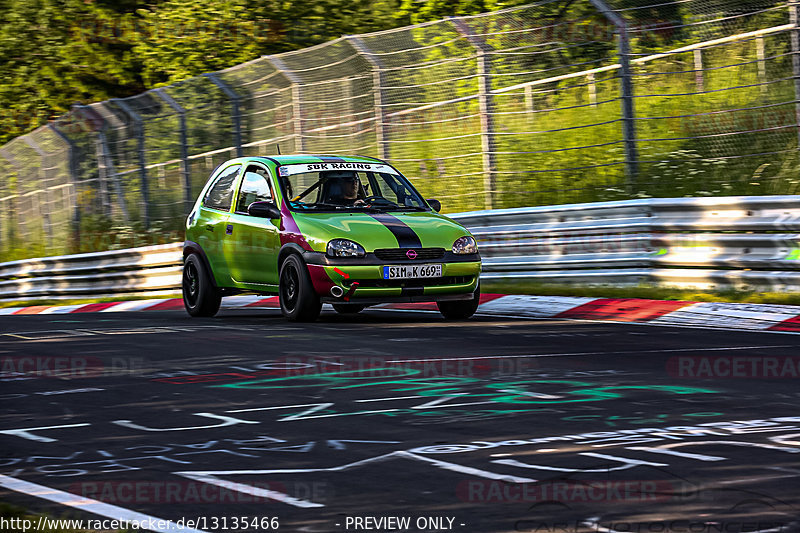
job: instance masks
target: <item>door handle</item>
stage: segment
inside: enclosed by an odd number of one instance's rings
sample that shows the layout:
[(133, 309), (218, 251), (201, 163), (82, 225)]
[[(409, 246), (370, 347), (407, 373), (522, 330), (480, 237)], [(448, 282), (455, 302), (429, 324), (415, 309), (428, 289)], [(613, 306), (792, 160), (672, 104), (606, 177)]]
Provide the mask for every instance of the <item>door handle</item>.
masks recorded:
[(206, 224), (205, 227), (206, 230), (213, 232), (214, 230), (214, 226), (211, 224)]

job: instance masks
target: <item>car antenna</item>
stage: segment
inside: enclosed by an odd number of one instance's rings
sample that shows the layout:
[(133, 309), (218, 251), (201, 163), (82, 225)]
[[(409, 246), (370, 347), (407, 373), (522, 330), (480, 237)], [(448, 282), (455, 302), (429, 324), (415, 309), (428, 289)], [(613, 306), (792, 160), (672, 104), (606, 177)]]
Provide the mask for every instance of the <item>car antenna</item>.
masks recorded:
[(276, 145), (277, 155), (281, 155), (281, 153), (279, 143), (276, 143)]

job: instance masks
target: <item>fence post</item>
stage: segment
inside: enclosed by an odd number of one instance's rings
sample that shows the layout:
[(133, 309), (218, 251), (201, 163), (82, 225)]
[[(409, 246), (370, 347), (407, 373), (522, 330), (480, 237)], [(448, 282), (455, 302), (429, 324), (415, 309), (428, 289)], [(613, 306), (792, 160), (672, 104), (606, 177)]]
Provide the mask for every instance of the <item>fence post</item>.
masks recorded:
[(295, 152), (300, 153), (305, 152), (305, 145), (303, 133), (301, 101), (300, 86), (301, 81), (286, 65), (282, 60), (274, 56), (264, 56), (273, 66), (278, 71), (290, 82), (292, 91), (293, 124), (295, 139)]
[(188, 147), (186, 117), (185, 109), (179, 104), (162, 88), (152, 89), (161, 98), (177, 113), (179, 118), (181, 161), (181, 173), (184, 190), (184, 202), (187, 215), (190, 212), (193, 205), (193, 200), (191, 188), (190, 171), (188, 152)]
[(49, 129), (67, 145), (68, 169), (68, 173), (70, 180), (73, 194), (70, 196), (73, 209), (73, 214), (72, 221), (73, 229), (72, 233), (74, 242), (73, 246), (76, 250), (79, 249), (80, 239), (80, 221), (81, 217), (79, 204), (77, 200), (78, 188), (78, 170), (75, 144), (67, 135), (62, 132), (52, 123), (48, 123)]
[(626, 154), (627, 189), (629, 193), (633, 193), (635, 184), (638, 177), (638, 156), (636, 142), (633, 86), (632, 79), (632, 71), (630, 63), (630, 45), (627, 24), (623, 18), (609, 7), (604, 0), (590, 0), (591, 4), (601, 12), (615, 26), (618, 37), (618, 52), (621, 74), (621, 90), (623, 129), (623, 136)]
[[(85, 105), (75, 104), (73, 108), (75, 112), (88, 122), (92, 130), (96, 131), (95, 147), (98, 170), (98, 190), (102, 211), (105, 216), (111, 218), (111, 202), (108, 187), (109, 178), (113, 171), (113, 162), (111, 158), (107, 140), (104, 131), (106, 127), (106, 120), (97, 112), (92, 107)], [(123, 214), (126, 224), (129, 223), (128, 215), (124, 198), (121, 194), (120, 186), (116, 186), (117, 190), (121, 197)], [(108, 171), (111, 167), (112, 172)]]
[(792, 60), (793, 75), (794, 79), (796, 104), (795, 105), (798, 128), (798, 149), (800, 149), (800, 3), (795, 0), (789, 1), (790, 19), (790, 23), (795, 27), (790, 31), (791, 38)]
[[(7, 238), (10, 246), (14, 245), (15, 238), (17, 235), (16, 228), (18, 228), (20, 222), (17, 217), (18, 205), (12, 200), (19, 199), (19, 172), (15, 161), (7, 151), (6, 147), (4, 146), (0, 148), (0, 156), (10, 163), (17, 175), (17, 189), (16, 194), (11, 194), (10, 186), (8, 190), (9, 194), (9, 207), (6, 218), (8, 226)], [(2, 240), (1, 235), (0, 240)]]
[(700, 48), (693, 50), (695, 77), (697, 91), (701, 92), (705, 90), (704, 70), (703, 55), (703, 50)]
[(387, 160), (390, 156), (390, 151), (388, 143), (389, 134), (388, 129), (389, 123), (386, 115), (384, 87), (384, 66), (379, 57), (375, 56), (360, 37), (351, 35), (346, 38), (356, 50), (358, 54), (364, 57), (367, 62), (369, 62), (372, 68), (374, 103), (375, 108), (374, 112), (376, 123), (376, 132), (378, 155), (380, 159)]
[(241, 133), (241, 123), (240, 104), (241, 96), (239, 95), (229, 87), (213, 73), (206, 73), (202, 75), (206, 77), (211, 81), (231, 100), (231, 115), (233, 126), (233, 140), (236, 151), (237, 157), (243, 157)]
[[(52, 250), (53, 242), (53, 238), (52, 219), (50, 211), (52, 202), (51, 197), (51, 192), (49, 187), (42, 186), (40, 191), (36, 193), (38, 208), (39, 206), (39, 215), (42, 217), (47, 238), (47, 250)], [(40, 182), (47, 182), (45, 174), (47, 166), (45, 160), (47, 154), (31, 137), (31, 135), (23, 135), (22, 138), (26, 145), (35, 151), (40, 158), (39, 170), (41, 173), (39, 176)], [(44, 207), (38, 199), (38, 193), (44, 194), (45, 198)]]
[(131, 119), (135, 125), (135, 134), (137, 138), (138, 150), (138, 159), (140, 175), (142, 200), (142, 217), (145, 231), (150, 229), (149, 202), (149, 183), (146, 165), (145, 148), (144, 124), (141, 116), (137, 113), (126, 103), (122, 99), (114, 98), (110, 100), (118, 105)]
[(478, 91), (479, 110), (481, 123), (482, 156), (483, 160), (484, 186), (486, 191), (485, 204), (485, 209), (494, 209), (493, 197), (495, 190), (495, 179), (496, 167), (494, 129), (494, 106), (491, 91), (491, 67), (489, 55), (492, 49), (484, 39), (474, 33), (471, 27), (460, 18), (454, 17), (447, 17), (455, 26), (458, 32), (467, 39), (470, 44), (475, 48), (477, 57)]

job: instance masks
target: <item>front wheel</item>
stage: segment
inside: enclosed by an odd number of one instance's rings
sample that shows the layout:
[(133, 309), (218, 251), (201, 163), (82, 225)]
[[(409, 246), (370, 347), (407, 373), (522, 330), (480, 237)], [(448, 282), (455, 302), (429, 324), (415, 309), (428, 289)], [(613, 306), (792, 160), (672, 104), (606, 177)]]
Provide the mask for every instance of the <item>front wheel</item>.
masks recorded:
[(467, 319), (473, 316), (477, 309), (480, 302), (480, 285), (478, 285), (470, 300), (445, 301), (437, 302), (438, 309), (445, 319), (450, 320), (460, 320)]
[(321, 302), (313, 287), (306, 265), (297, 255), (292, 254), (287, 257), (281, 265), (279, 277), (279, 297), (282, 314), (290, 321), (314, 321), (319, 316), (321, 309)]
[(219, 290), (214, 286), (210, 275), (200, 257), (196, 253), (191, 253), (185, 259), (182, 277), (182, 290), (184, 306), (188, 313), (194, 317), (211, 317), (217, 314), (221, 304), (221, 295)]

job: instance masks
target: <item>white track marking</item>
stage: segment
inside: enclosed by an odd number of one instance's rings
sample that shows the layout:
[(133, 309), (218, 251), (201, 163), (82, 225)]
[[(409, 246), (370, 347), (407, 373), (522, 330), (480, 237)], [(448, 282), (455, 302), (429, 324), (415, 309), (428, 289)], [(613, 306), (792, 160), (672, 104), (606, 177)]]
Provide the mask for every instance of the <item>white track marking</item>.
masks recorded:
[(63, 314), (70, 313), (75, 310), (84, 307), (91, 304), (79, 304), (77, 305), (59, 306), (55, 307), (51, 307), (40, 312), (39, 314)]
[(52, 429), (71, 428), (89, 426), (89, 423), (79, 423), (77, 424), (50, 426), (27, 428), (0, 430), (0, 434), (6, 434), (40, 442), (56, 442), (57, 439), (35, 435), (31, 432), (36, 431), (40, 431)]
[(686, 458), (709, 462), (728, 460), (723, 457), (681, 452), (669, 449), (669, 445), (661, 447), (645, 447), (641, 446), (633, 447), (627, 447), (626, 449), (632, 450), (645, 451), (653, 453), (669, 455)]
[[(0, 487), (17, 492), (33, 496), (101, 516), (116, 520), (135, 522), (142, 525), (142, 529), (160, 532), (205, 533), (201, 530), (182, 528), (173, 522), (101, 502), (96, 500), (25, 481), (0, 474)], [(162, 522), (166, 527), (148, 527), (153, 522)]]
[(518, 315), (526, 317), (549, 318), (563, 312), (597, 300), (597, 298), (589, 297), (542, 297), (519, 295), (508, 295), (480, 304), (479, 311), (485, 314), (493, 314), (497, 313)]
[(263, 300), (267, 300), (271, 297), (256, 295), (246, 295), (242, 296), (234, 296), (223, 299), (223, 303), (222, 308), (227, 309), (235, 309), (247, 306)]
[(287, 494), (246, 484), (233, 482), (219, 479), (213, 475), (206, 474), (184, 473), (180, 473), (181, 476), (197, 481), (221, 487), (225, 489), (247, 494), (261, 498), (265, 498), (284, 503), (301, 508), (309, 508), (324, 507), (324, 505), (306, 500), (295, 498)]
[(533, 483), (534, 479), (493, 472), (417, 455), (407, 451), (396, 451), (390, 453), (334, 467), (256, 470), (198, 471), (185, 471), (172, 473), (194, 480), (217, 484), (228, 489), (239, 491), (249, 494), (271, 498), (298, 507), (321, 507), (325, 505), (303, 500), (298, 500), (287, 495), (274, 491), (258, 492), (265, 490), (250, 485), (228, 482), (220, 479), (216, 476), (246, 475), (251, 476), (260, 475), (289, 474), (323, 472), (342, 472), (368, 465), (396, 459), (407, 459), (430, 464), (438, 468), (482, 478), (514, 483)]
[(444, 358), (393, 360), (392, 363), (403, 363), (464, 360), (481, 360), (504, 359), (548, 357), (575, 356), (608, 355), (638, 355), (650, 353), (669, 353), (692, 352), (719, 351), (728, 351), (758, 349), (793, 348), (798, 346), (794, 344), (790, 345), (739, 346), (729, 347), (721, 347), (699, 348), (645, 350), (629, 351), (591, 352), (576, 352), (533, 354), (462, 357)]
[(105, 313), (114, 312), (122, 312), (146, 310), (151, 307), (170, 300), (171, 299), (152, 299), (150, 300), (142, 300), (121, 302), (111, 307), (99, 311)]
[(355, 400), (353, 401), (359, 403), (364, 402), (371, 402), (384, 401), (399, 400), (408, 399), (423, 398), (424, 396), (417, 395), (415, 396), (393, 397), (385, 398), (363, 399)]

